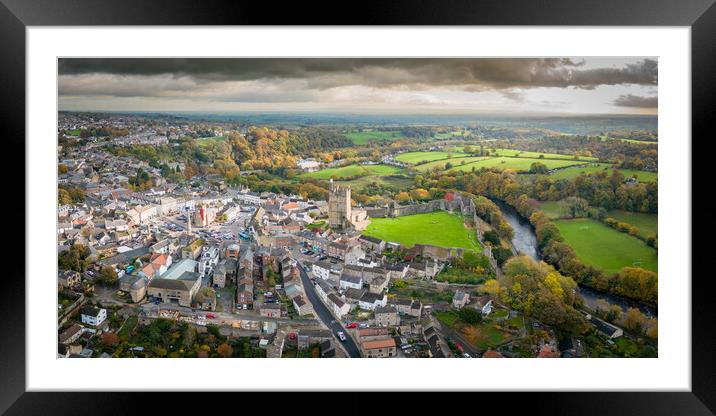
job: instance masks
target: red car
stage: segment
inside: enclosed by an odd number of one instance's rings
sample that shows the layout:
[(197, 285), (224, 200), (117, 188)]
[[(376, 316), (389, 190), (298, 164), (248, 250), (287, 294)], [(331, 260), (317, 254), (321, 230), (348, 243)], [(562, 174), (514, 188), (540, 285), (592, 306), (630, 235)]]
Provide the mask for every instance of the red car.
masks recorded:
[(206, 317), (210, 319), (216, 318), (216, 315), (212, 313), (207, 313)]
[(348, 324), (347, 323), (346, 328), (353, 329), (351, 328), (355, 328), (359, 325), (355, 322), (353, 322)]

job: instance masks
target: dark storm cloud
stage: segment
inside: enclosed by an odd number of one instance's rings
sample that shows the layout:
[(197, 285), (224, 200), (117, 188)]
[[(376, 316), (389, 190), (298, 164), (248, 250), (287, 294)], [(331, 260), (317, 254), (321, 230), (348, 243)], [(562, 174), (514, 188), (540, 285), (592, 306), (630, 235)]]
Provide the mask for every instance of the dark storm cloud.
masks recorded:
[(214, 59), (196, 58), (179, 59), (171, 58), (105, 58), (101, 59), (68, 58), (59, 60), (59, 75), (108, 74), (123, 76), (152, 76), (169, 75), (176, 78), (188, 77), (198, 84), (211, 82), (292, 79), (304, 80), (308, 88), (322, 89), (350, 85), (362, 85), (381, 88), (408, 86), (423, 88), (460, 85), (469, 90), (551, 87), (593, 89), (600, 85), (636, 84), (641, 85), (657, 85), (658, 64), (655, 60), (648, 59), (619, 67), (583, 68), (584, 63), (565, 58), (542, 58), (410, 59), (374, 59), (340, 58), (322, 59), (271, 58), (218, 58)]
[(613, 101), (613, 105), (621, 107), (646, 108), (658, 108), (658, 97), (650, 97), (638, 96), (630, 94), (624, 94), (626, 95), (621, 95)]

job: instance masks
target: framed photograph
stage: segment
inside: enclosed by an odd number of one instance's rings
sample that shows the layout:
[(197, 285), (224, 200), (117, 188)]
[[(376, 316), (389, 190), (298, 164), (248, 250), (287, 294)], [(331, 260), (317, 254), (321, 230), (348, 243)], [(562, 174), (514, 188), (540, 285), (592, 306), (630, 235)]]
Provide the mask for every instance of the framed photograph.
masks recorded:
[(101, 406), (111, 412), (128, 413), (126, 392), (443, 391), (537, 393), (522, 398), (525, 411), (551, 411), (556, 399), (571, 414), (710, 414), (715, 405), (711, 281), (692, 268), (692, 137), (706, 129), (712, 108), (716, 15), (713, 1), (573, 3), (476, 5), (470, 3), (371, 6), (322, 26), (309, 16), (305, 26), (289, 26), (312, 11), (229, 4), (221, 7), (174, 2), (166, 9), (158, 3), (21, 2), (5, 1), (0, 9), (7, 141), (25, 173), (25, 198), (7, 205), (6, 218), (16, 219), (19, 203), (24, 206), (25, 266), (14, 266), (7, 282), (3, 328), (15, 340), (2, 345), (2, 410), (17, 413), (77, 412), (72, 403)]

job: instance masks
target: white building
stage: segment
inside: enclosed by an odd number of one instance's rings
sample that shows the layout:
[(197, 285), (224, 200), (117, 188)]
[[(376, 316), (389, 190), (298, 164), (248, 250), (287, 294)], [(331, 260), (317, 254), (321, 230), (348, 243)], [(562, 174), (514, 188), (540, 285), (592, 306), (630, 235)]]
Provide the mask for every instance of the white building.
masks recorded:
[(383, 293), (377, 294), (370, 292), (365, 292), (359, 300), (358, 305), (360, 309), (367, 310), (374, 310), (379, 307), (385, 307), (387, 304), (387, 296)]
[(209, 275), (215, 268), (218, 263), (219, 257), (219, 247), (212, 247), (204, 246), (202, 249), (202, 253), (198, 268), (200, 275)]
[(319, 170), (321, 165), (319, 162), (313, 159), (302, 159), (304, 160), (299, 160), (297, 163), (297, 167), (305, 172), (313, 172)]
[(246, 204), (256, 205), (260, 205), (261, 203), (261, 198), (259, 194), (254, 192), (248, 192), (244, 193), (240, 193), (236, 195), (236, 198), (240, 201)]
[(312, 265), (312, 271), (314, 276), (319, 277), (324, 280), (328, 279), (330, 274), (331, 268), (331, 264), (326, 262), (320, 261), (317, 262)]
[(101, 324), (105, 321), (107, 317), (107, 313), (106, 309), (98, 308), (91, 306), (86, 306), (81, 309), (81, 322), (89, 325), (96, 326)]
[(356, 289), (360, 290), (362, 288), (363, 284), (362, 278), (345, 274), (341, 276), (339, 283), (339, 287), (344, 290), (350, 288)]
[(157, 215), (157, 207), (154, 205), (139, 205), (127, 211), (127, 214), (132, 221), (136, 224), (143, 224), (150, 219)]
[(350, 305), (345, 302), (341, 299), (334, 293), (330, 293), (327, 297), (327, 305), (332, 311), (335, 316), (340, 319), (341, 318), (350, 311)]

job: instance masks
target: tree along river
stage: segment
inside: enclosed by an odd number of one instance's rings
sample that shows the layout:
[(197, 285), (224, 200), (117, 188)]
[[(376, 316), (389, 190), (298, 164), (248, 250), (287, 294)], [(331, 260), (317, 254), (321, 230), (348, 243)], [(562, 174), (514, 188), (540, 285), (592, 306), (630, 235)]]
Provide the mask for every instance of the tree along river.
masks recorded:
[[(514, 248), (518, 253), (527, 255), (537, 260), (541, 260), (541, 255), (539, 252), (536, 235), (531, 223), (517, 212), (515, 208), (501, 200), (493, 200), (500, 208), (504, 217), (512, 227), (514, 231), (514, 236), (512, 240), (512, 244)], [(636, 307), (648, 316), (657, 316), (657, 310), (653, 307), (621, 297), (597, 291), (583, 286), (579, 286), (579, 295), (583, 298), (585, 306), (591, 309), (596, 308), (597, 300), (602, 299), (606, 300), (610, 304), (617, 305), (621, 307), (623, 311), (630, 307)]]

